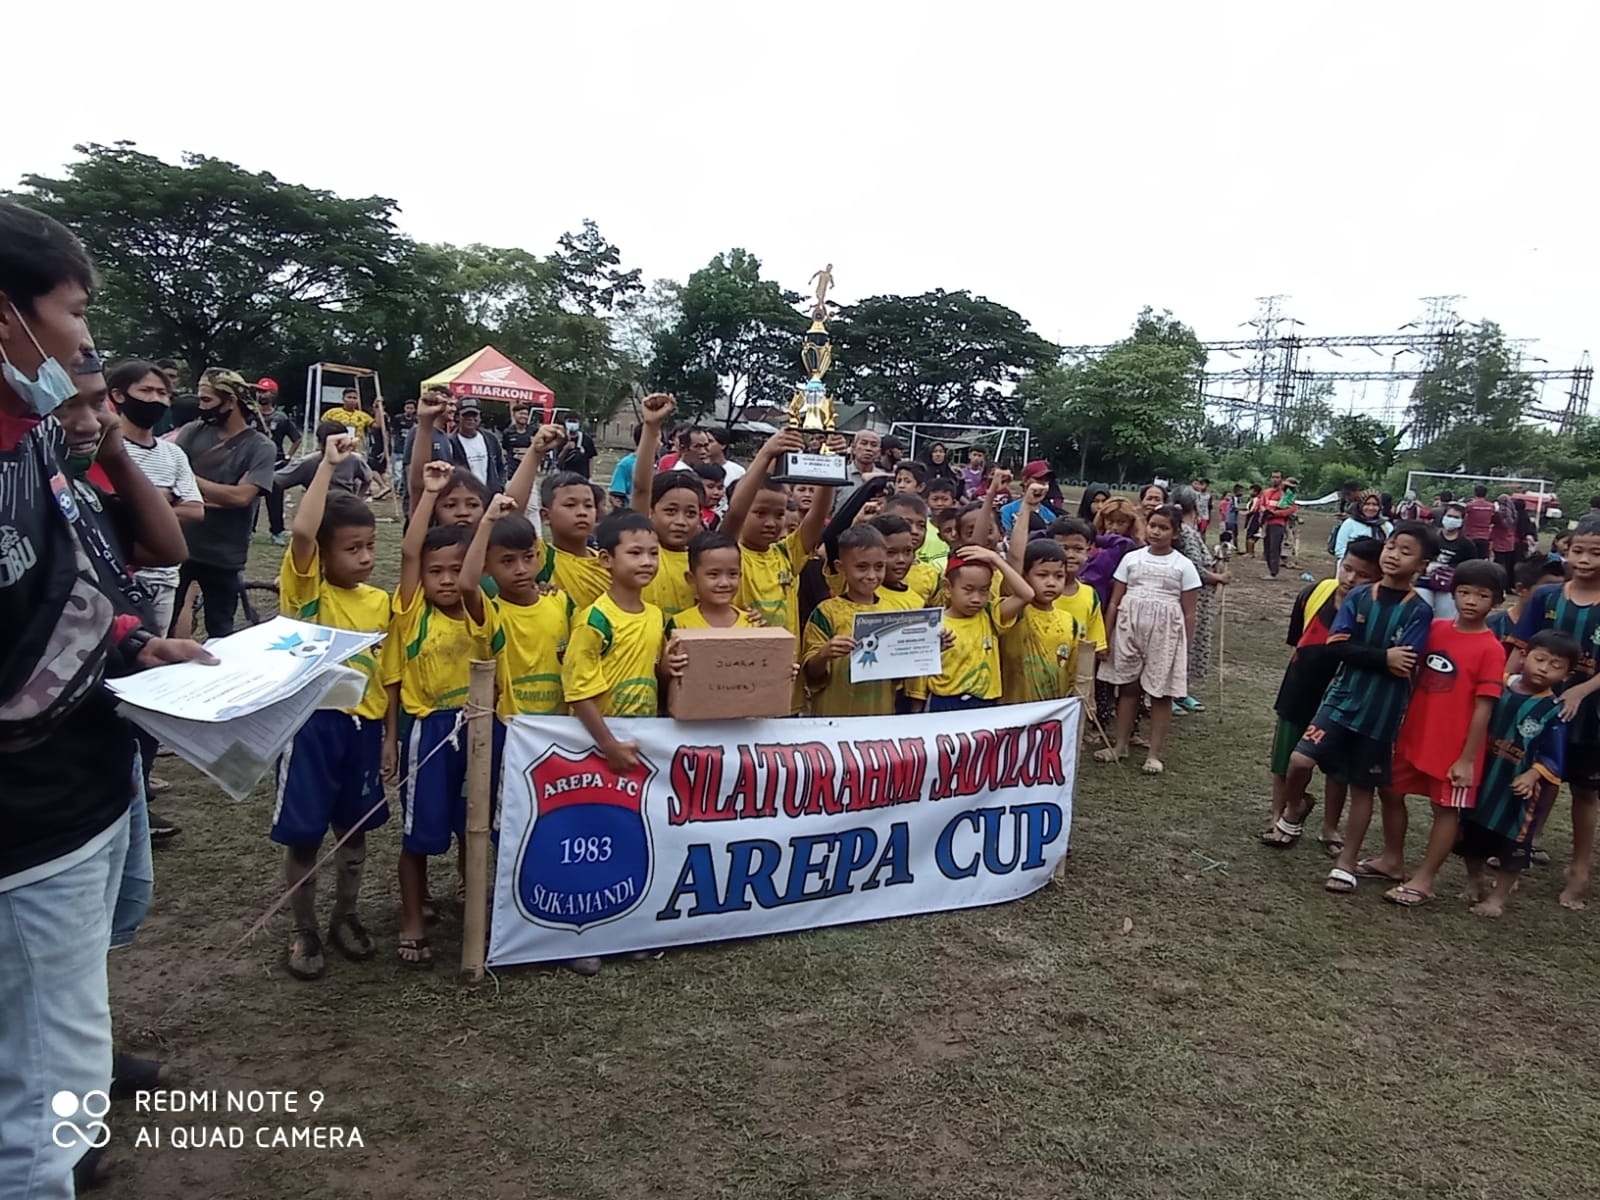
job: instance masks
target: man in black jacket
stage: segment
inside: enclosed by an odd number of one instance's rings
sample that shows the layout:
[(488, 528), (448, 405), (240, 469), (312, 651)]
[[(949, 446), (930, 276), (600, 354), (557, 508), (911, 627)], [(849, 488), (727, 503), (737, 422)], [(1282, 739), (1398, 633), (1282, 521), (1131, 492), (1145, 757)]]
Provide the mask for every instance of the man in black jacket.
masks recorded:
[(451, 440), (452, 460), (456, 465), (467, 469), (483, 483), (491, 494), (503, 491), (506, 478), (502, 449), (497, 438), (482, 431), (481, 424), (482, 413), (479, 401), (470, 397), (459, 400), (457, 408), (457, 427)]
[(94, 283), (93, 270), (79, 241), (60, 224), (13, 203), (0, 201), (0, 479), (0, 642), (0, 892), (0, 1196), (72, 1196), (72, 1173), (86, 1146), (77, 1136), (51, 1137), (61, 1121), (72, 1121), (97, 1142), (113, 1070), (106, 958), (130, 834), (129, 812), (139, 780), (134, 771), (134, 739), (102, 680), (162, 663), (207, 657), (198, 644), (162, 638), (147, 627), (143, 593), (127, 571), (104, 511), (75, 481), (97, 462), (142, 546), (182, 544), (173, 509), (128, 456), (115, 413), (81, 404), (73, 375), (90, 343), (84, 312)]

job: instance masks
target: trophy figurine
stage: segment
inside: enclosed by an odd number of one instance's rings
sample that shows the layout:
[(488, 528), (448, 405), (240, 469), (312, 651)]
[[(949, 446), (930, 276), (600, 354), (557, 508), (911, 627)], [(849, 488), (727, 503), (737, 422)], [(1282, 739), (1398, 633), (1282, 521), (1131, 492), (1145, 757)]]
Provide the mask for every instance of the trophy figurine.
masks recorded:
[[(832, 397), (828, 396), (822, 378), (832, 363), (832, 348), (826, 324), (830, 312), (826, 291), (833, 285), (832, 263), (814, 275), (810, 281), (816, 284), (815, 302), (811, 310), (812, 320), (801, 345), (801, 359), (809, 377), (794, 393), (788, 409), (788, 428), (799, 432), (831, 434), (837, 429)], [(848, 481), (845, 459), (825, 446), (820, 454), (792, 452), (783, 456), (781, 472), (772, 476), (776, 481), (837, 486)]]

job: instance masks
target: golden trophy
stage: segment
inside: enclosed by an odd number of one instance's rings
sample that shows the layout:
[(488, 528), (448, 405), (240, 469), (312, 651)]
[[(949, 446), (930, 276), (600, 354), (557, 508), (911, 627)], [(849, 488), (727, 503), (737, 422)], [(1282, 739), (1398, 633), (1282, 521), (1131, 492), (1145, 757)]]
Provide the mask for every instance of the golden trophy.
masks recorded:
[[(794, 393), (788, 409), (788, 428), (806, 433), (833, 434), (837, 428), (832, 397), (828, 396), (822, 378), (832, 363), (832, 348), (826, 325), (830, 312), (827, 293), (833, 282), (831, 263), (811, 277), (816, 286), (815, 301), (811, 311), (812, 320), (801, 345), (801, 359), (809, 377)], [(780, 472), (772, 477), (779, 482), (818, 484), (836, 486), (848, 482), (847, 465), (843, 457), (833, 451), (824, 443), (821, 453), (792, 452), (784, 455)]]

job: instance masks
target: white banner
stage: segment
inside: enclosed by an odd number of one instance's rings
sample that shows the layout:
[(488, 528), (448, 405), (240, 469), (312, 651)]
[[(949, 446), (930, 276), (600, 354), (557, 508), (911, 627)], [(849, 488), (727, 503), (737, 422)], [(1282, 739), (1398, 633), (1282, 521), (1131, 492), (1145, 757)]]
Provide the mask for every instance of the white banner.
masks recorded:
[(496, 965), (607, 955), (999, 903), (1028, 895), (1046, 884), (1068, 849), (1081, 711), (1078, 699), (894, 717), (696, 722), (632, 719), (611, 723), (618, 739), (638, 744), (639, 767), (623, 776), (612, 770), (575, 718), (518, 717), (507, 727), (489, 964)]

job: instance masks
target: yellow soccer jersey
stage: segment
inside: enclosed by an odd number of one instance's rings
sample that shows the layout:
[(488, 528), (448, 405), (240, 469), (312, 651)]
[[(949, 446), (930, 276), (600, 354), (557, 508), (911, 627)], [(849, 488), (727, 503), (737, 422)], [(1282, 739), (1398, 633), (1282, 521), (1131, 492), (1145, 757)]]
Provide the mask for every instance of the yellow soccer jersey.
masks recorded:
[(375, 419), (373, 415), (361, 410), (349, 410), (341, 406), (327, 410), (321, 414), (320, 420), (332, 422), (353, 430), (358, 438), (364, 437), (369, 427), (373, 424)]
[(916, 562), (910, 568), (904, 581), (908, 588), (919, 595), (922, 602), (918, 607), (931, 607), (943, 588), (944, 580), (942, 573), (935, 565), (927, 562)]
[(1078, 583), (1076, 593), (1057, 598), (1054, 606), (1072, 614), (1077, 624), (1077, 640), (1074, 647), (1071, 672), (1074, 677), (1079, 673), (1078, 659), (1080, 652), (1092, 654), (1107, 649), (1107, 634), (1103, 617), (1103, 610), (1094, 587)]
[(1029, 604), (1014, 624), (1001, 632), (1002, 699), (1006, 704), (1059, 698), (1072, 694), (1076, 675), (1069, 672), (1074, 663), (1078, 635), (1076, 618), (1058, 604), (1044, 609)]
[[(894, 711), (897, 680), (851, 683), (851, 660), (848, 656), (830, 661), (828, 680), (820, 685), (806, 681), (811, 695), (811, 714), (820, 717), (891, 715)], [(823, 600), (813, 611), (805, 627), (801, 657), (802, 662), (835, 636), (851, 636), (855, 614), (884, 610), (881, 603), (866, 605), (840, 597)]]
[[(314, 549), (307, 572), (295, 571), (292, 549), (284, 555), (279, 577), (279, 605), (281, 615), (316, 624), (360, 632), (388, 632), (390, 625), (391, 604), (389, 596), (381, 590), (364, 583), (349, 589), (333, 586), (322, 576), (319, 553)], [(382, 720), (388, 707), (381, 669), (382, 645), (355, 654), (344, 664), (366, 675), (365, 690), (361, 701), (355, 708), (343, 710), (365, 719)]]
[(732, 626), (712, 626), (697, 604), (688, 608), (668, 616), (668, 632), (676, 629), (723, 628), (745, 628), (756, 627), (756, 623), (742, 610), (735, 608), (736, 620)]
[(687, 577), (688, 567), (688, 555), (686, 550), (672, 550), (662, 547), (659, 553), (659, 568), (656, 576), (642, 591), (642, 599), (659, 607), (669, 617), (695, 606), (694, 590)]
[(574, 617), (562, 673), (565, 698), (569, 704), (584, 700), (596, 700), (604, 716), (658, 716), (659, 710), (657, 671), (665, 641), (665, 618), (657, 606), (646, 603), (641, 613), (631, 613), (621, 609), (609, 595), (604, 595)]
[(923, 696), (930, 694), (945, 696), (971, 695), (981, 699), (1000, 699), (1001, 691), (1000, 633), (1012, 623), (1001, 626), (998, 602), (992, 602), (973, 617), (959, 617), (946, 609), (943, 625), (953, 636), (956, 643), (942, 655), (942, 670), (939, 675), (928, 677), (915, 687), (908, 686), (908, 694)]
[(888, 610), (913, 610), (928, 607), (923, 596), (913, 588), (904, 587), (897, 589), (887, 583), (877, 589), (876, 595), (879, 607)]
[(611, 586), (610, 572), (601, 564), (598, 556), (573, 554), (547, 542), (540, 542), (541, 568), (536, 578), (539, 583), (552, 583), (569, 598), (577, 611), (595, 603)]
[(800, 531), (796, 531), (763, 551), (757, 551), (741, 544), (742, 581), (735, 602), (738, 607), (759, 612), (767, 625), (787, 629), (799, 638), (798, 585), (800, 571), (807, 560)]
[(481, 627), (469, 622), (475, 634), (486, 636), (497, 663), (497, 714), (504, 719), (517, 715), (564, 715), (568, 711), (563, 692), (561, 662), (566, 649), (573, 610), (572, 601), (560, 590), (542, 596), (532, 605), (513, 604), (499, 598), (485, 600), (485, 624)]
[(420, 718), (441, 710), (463, 707), (467, 700), (471, 660), (492, 658), (486, 636), (474, 636), (464, 613), (459, 618), (447, 616), (427, 600), (419, 586), (409, 606), (403, 606), (398, 591), (393, 601), (394, 613), (383, 655), (383, 683), (399, 683), (403, 711)]

